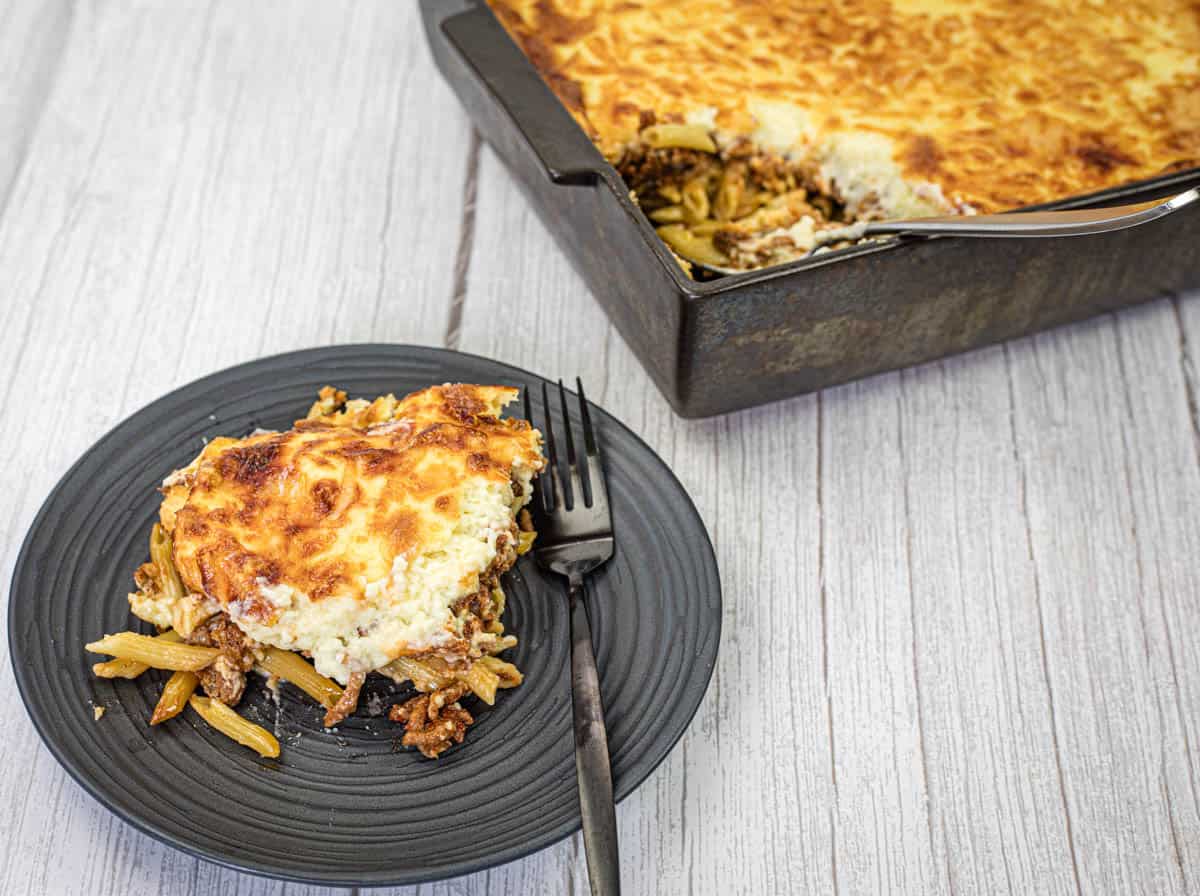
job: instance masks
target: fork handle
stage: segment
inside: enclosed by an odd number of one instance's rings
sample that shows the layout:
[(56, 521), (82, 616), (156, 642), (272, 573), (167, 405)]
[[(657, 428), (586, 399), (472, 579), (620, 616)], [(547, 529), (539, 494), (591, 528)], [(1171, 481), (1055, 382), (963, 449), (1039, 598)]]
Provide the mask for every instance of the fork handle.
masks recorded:
[(569, 596), (571, 627), (572, 698), (573, 703), (576, 767), (591, 896), (619, 896), (620, 888), (618, 844), (610, 762), (598, 676), (592, 645), (591, 629), (583, 595), (582, 581), (571, 582)]

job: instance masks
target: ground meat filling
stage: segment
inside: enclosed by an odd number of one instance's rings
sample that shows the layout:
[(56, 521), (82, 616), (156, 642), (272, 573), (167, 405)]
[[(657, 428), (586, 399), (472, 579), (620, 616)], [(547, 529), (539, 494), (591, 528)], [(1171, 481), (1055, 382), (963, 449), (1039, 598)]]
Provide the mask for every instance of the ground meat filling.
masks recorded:
[[(414, 697), (389, 709), (389, 719), (404, 724), (405, 730), (401, 743), (407, 747), (417, 747), (427, 758), (435, 758), (451, 746), (463, 741), (467, 729), (474, 721), (472, 715), (458, 703), (459, 699), (470, 692), (468, 685), (461, 681), (455, 681)], [(503, 630), (497, 624), (503, 607), (502, 598), (498, 598), (499, 576), (513, 565), (517, 556), (515, 538), (502, 534), (497, 542), (497, 555), (493, 562), (480, 576), (480, 584), (477, 590), (458, 599), (452, 606), (452, 611), (462, 622), (462, 638), (469, 647), (468, 654), (474, 658), (487, 651), (476, 646), (475, 639), (479, 634)], [(506, 670), (501, 673), (500, 687), (512, 687), (520, 683), (519, 673), (514, 680)], [(419, 682), (413, 681), (418, 688), (424, 686)]]
[(224, 613), (220, 613), (196, 628), (189, 639), (189, 643), (218, 648), (222, 652), (212, 664), (196, 673), (200, 683), (207, 695), (227, 705), (236, 705), (242, 697), (246, 684), (246, 674), (254, 665), (253, 643)]
[(852, 223), (842, 203), (818, 187), (813, 167), (762, 151), (746, 140), (740, 140), (715, 152), (675, 147), (654, 148), (639, 142), (628, 149), (615, 165), (640, 205), (655, 224), (657, 232), (678, 256), (710, 266), (750, 269), (806, 253), (816, 245), (813, 234)]
[[(627, 185), (636, 193), (642, 202), (651, 201), (657, 196), (661, 186), (680, 186), (698, 176), (713, 172), (721, 166), (716, 156), (697, 150), (677, 148), (658, 149), (643, 147), (637, 147), (628, 151), (618, 162), (616, 167)], [(666, 204), (662, 199), (659, 204)]]
[(496, 603), (495, 591), (499, 586), (500, 576), (514, 565), (518, 556), (516, 548), (517, 540), (512, 532), (499, 535), (496, 544), (496, 555), (489, 566), (480, 574), (479, 588), (474, 592), (459, 598), (451, 605), (451, 610), (462, 622), (462, 638), (468, 647), (468, 654), (474, 658), (481, 654), (475, 644), (476, 635), (493, 631), (502, 607)]
[(134, 577), (135, 584), (139, 591), (147, 595), (161, 595), (161, 573), (156, 563), (148, 562), (143, 564), (135, 570)]
[(452, 606), (453, 613), (462, 619), (462, 637), (469, 645), (479, 633), (484, 632), (495, 618), (494, 603), (491, 590), (493, 584), (487, 583), (474, 593), (458, 599)]
[(402, 705), (393, 706), (389, 712), (389, 720), (405, 724), (405, 730), (401, 743), (407, 747), (416, 747), (426, 758), (436, 758), (452, 745), (462, 743), (467, 729), (475, 720), (457, 701), (468, 692), (467, 686), (459, 681), (427, 694), (421, 694), (412, 698)]
[(365, 680), (365, 673), (359, 672), (353, 672), (350, 676), (341, 696), (334, 706), (328, 710), (324, 718), (324, 726), (328, 728), (333, 727), (353, 713), (356, 709), (361, 689)]

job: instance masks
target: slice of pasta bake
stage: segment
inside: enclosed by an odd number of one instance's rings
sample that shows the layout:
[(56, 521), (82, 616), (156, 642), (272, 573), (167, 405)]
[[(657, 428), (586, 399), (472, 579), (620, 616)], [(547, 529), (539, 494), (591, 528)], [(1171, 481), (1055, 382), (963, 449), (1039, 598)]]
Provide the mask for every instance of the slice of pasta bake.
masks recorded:
[[(325, 725), (332, 727), (354, 711), (365, 676), (374, 672), (412, 683), (419, 694), (389, 714), (407, 727), (402, 742), (433, 758), (463, 737), (472, 717), (459, 701), (471, 692), (490, 705), (499, 689), (520, 684), (520, 672), (496, 655), (517, 643), (499, 621), (506, 601), (500, 578), (534, 539), (523, 509), (532, 492), (531, 480), (543, 466), (539, 434), (526, 421), (500, 418), (502, 407), (517, 397), (516, 388), (443, 384), (407, 396), (348, 401), (345, 393), (326, 386), (308, 415), (288, 430), (212, 440), (189, 465), (167, 477), (149, 562), (139, 569), (130, 603), (134, 614), (163, 630), (158, 638), (122, 633), (88, 646), (118, 659), (96, 665), (98, 674), (130, 672), (112, 667), (132, 662), (176, 670), (153, 721), (171, 717), (188, 702), (210, 722), (258, 749), (264, 742), (251, 724), (226, 708), (240, 701), (248, 672), (254, 669), (295, 684), (326, 705)], [(200, 687), (208, 698), (191, 696)]]

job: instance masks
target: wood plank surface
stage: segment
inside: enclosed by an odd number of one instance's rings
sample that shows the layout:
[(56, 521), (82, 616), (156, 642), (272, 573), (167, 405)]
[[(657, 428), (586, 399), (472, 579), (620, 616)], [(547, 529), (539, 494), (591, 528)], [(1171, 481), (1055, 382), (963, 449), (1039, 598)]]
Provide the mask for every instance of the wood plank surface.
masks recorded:
[(70, 28), (71, 3), (67, 0), (46, 0), (39, 2), (24, 0), (3, 0), (0, 4), (0, 212), (4, 206), (11, 186), (44, 110), (47, 96), (55, 80), (63, 55), (63, 47)]
[[(333, 342), (380, 340), (438, 343), (445, 331), (467, 165), (468, 127), (448, 90), (432, 77), (413, 5), (376, 2), (336, 8), (322, 3), (245, 4), (229, 2), (79, 4), (72, 13), (61, 66), (0, 219), (0, 261), (9, 297), (0, 309), (0, 368), (7, 401), (29, 407), (63, 408), (3, 440), (2, 577), (6, 589), (23, 533), (55, 480), (96, 438), (137, 407), (199, 375), (271, 352)], [(0, 720), (9, 767), (0, 781), (0, 796), (11, 809), (3, 819), (0, 893), (327, 893), (263, 881), (217, 868), (156, 844), (107, 814), (70, 782), (36, 740), (7, 673), (0, 682)]]
[[(45, 495), (74, 459), (117, 421), (167, 390), (232, 363), (302, 346), (369, 340), (451, 345), (557, 377), (582, 376), (592, 398), (632, 426), (669, 464), (692, 495), (716, 545), (725, 594), (721, 652), (711, 690), (677, 750), (618, 810), (625, 890), (633, 894), (802, 893), (1191, 893), (1200, 882), (1200, 807), (1196, 785), (1200, 726), (1200, 525), (1199, 300), (1179, 296), (1052, 333), (720, 419), (682, 422), (672, 414), (490, 150), (480, 144), (429, 60), (413, 2), (285, 3), (0, 0), (0, 320), (0, 375), (10, 422), (0, 447), (0, 579), (6, 592), (21, 539)], [(344, 894), (351, 892), (280, 884), (228, 871), (161, 846), (108, 815), (64, 775), (30, 729), (8, 671), (0, 676), (0, 802), (0, 894)], [(580, 837), (523, 860), (470, 877), (390, 891), (393, 896), (587, 893)]]
[(1021, 464), (1030, 548), (1041, 609), (1048, 691), (1052, 697), (1065, 814), (1070, 819), (1078, 879), (1084, 892), (1187, 893), (1189, 873), (1195, 875), (1197, 815), (1193, 761), (1185, 731), (1195, 723), (1197, 706), (1180, 700), (1174, 656), (1194, 654), (1184, 632), (1164, 623), (1163, 610), (1196, 612), (1194, 555), (1181, 554), (1172, 541), (1195, 541), (1194, 512), (1198, 475), (1190, 443), (1191, 425), (1181, 374), (1178, 325), (1168, 302), (1031, 339), (1012, 348), (1014, 433)]

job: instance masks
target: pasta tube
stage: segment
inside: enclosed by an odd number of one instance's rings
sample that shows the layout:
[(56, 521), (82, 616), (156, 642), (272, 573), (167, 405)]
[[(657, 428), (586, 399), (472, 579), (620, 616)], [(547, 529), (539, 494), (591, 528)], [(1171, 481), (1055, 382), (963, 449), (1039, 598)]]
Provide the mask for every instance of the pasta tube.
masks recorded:
[(454, 676), (445, 674), (428, 663), (411, 657), (399, 657), (390, 664), (392, 668), (396, 670), (404, 677), (412, 681), (417, 690), (427, 692), (439, 689), (452, 681)]
[(692, 235), (684, 225), (672, 224), (657, 228), (658, 235), (677, 253), (687, 259), (706, 265), (719, 267), (728, 266), (729, 259), (715, 247), (711, 238)]
[(724, 170), (718, 187), (715, 201), (713, 205), (713, 212), (716, 218), (722, 221), (727, 221), (736, 217), (740, 206), (745, 189), (745, 172), (743, 166), (731, 165)]
[(342, 690), (335, 682), (316, 671), (313, 666), (296, 653), (273, 647), (267, 647), (258, 665), (269, 674), (289, 682), (312, 697), (327, 709), (333, 709), (342, 695)]
[[(127, 659), (115, 659), (94, 664), (92, 670), (96, 676), (104, 678), (122, 678), (131, 679), (136, 678), (150, 668), (147, 664)], [(179, 643), (182, 639), (179, 634), (173, 630), (169, 630), (155, 637), (156, 639), (172, 643)]]
[(654, 148), (682, 148), (698, 150), (714, 154), (717, 148), (707, 129), (701, 125), (664, 123), (649, 126), (641, 131), (640, 135), (643, 142)]
[(683, 188), (682, 207), (685, 220), (689, 223), (695, 224), (710, 218), (711, 207), (707, 189), (706, 178), (698, 177), (687, 182)]
[(88, 651), (135, 661), (151, 667), (176, 671), (197, 671), (210, 665), (221, 654), (217, 648), (207, 647), (174, 642), (126, 631), (106, 636), (84, 646)]
[(152, 561), (158, 569), (163, 596), (172, 601), (180, 599), (184, 596), (185, 592), (173, 559), (173, 539), (160, 524), (155, 523), (151, 531), (150, 544), (150, 553)]
[(718, 230), (723, 229), (726, 225), (722, 222), (714, 219), (710, 219), (690, 225), (689, 229), (691, 234), (696, 237), (712, 237)]
[(685, 217), (685, 209), (680, 205), (671, 205), (650, 212), (649, 217), (654, 221), (658, 223), (675, 223), (682, 222)]
[(267, 758), (278, 757), (280, 752), (278, 740), (269, 732), (263, 728), (248, 721), (224, 704), (206, 697), (192, 695), (187, 703), (210, 725), (221, 733)]
[(459, 673), (458, 678), (470, 688), (472, 692), (488, 705), (494, 705), (496, 691), (499, 684), (499, 676), (481, 661), (477, 661), (465, 672)]
[(673, 204), (679, 204), (682, 200), (682, 195), (678, 187), (673, 184), (661, 184), (658, 188), (659, 195)]
[(499, 687), (503, 689), (513, 688), (521, 684), (523, 680), (523, 675), (514, 664), (493, 656), (485, 656), (478, 661), (497, 676)]
[(167, 682), (153, 713), (150, 724), (156, 725), (177, 715), (183, 710), (198, 685), (199, 679), (195, 673), (186, 671), (176, 671)]

